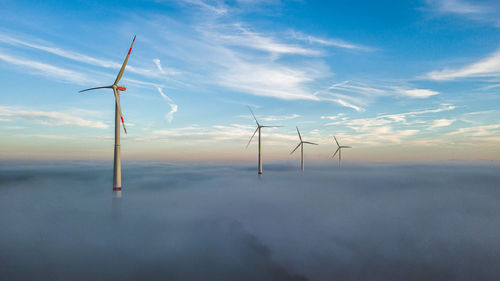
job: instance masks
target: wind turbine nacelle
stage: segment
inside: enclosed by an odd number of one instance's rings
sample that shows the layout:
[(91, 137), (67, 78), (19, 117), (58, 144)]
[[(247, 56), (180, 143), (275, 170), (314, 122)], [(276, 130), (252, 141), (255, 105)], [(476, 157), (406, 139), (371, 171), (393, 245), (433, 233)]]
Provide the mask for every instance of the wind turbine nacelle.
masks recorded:
[(121, 91), (126, 91), (126, 87), (118, 86), (117, 85), (117, 89)]

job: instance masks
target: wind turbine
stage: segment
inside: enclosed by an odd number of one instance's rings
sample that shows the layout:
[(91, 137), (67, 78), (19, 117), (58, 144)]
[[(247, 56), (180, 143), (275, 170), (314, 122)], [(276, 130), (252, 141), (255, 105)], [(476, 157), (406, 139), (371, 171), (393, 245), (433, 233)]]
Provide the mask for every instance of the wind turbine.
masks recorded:
[(279, 127), (283, 127), (281, 126), (268, 126), (260, 125), (253, 112), (249, 106), (248, 107), (257, 125), (257, 127), (255, 131), (247, 144), (246, 148), (248, 148), (249, 145), (253, 138), (257, 132), (258, 130), (258, 173), (259, 175), (263, 173), (262, 164), (262, 159), (261, 146), (262, 148), (261, 141), (261, 128), (266, 128)]
[(125, 132), (127, 133), (124, 123), (123, 115), (121, 110), (120, 101), (120, 91), (125, 91), (126, 87), (121, 86), (117, 85), (122, 77), (124, 71), (136, 38), (135, 34), (127, 55), (115, 80), (113, 84), (109, 86), (104, 86), (91, 88), (79, 91), (80, 93), (82, 92), (99, 89), (113, 89), (114, 94), (115, 98), (115, 134), (114, 157), (114, 162), (113, 185), (113, 191), (121, 195), (121, 163), (120, 154), (121, 156), (120, 147), (120, 118)]
[(299, 130), (298, 127), (296, 127), (300, 141), (300, 142), (297, 146), (290, 154), (293, 154), (299, 147), (300, 145), (301, 149), (301, 170), (304, 171), (304, 149), (303, 145), (306, 144), (319, 145), (315, 143), (304, 141), (303, 141)]
[(338, 148), (334, 154), (333, 154), (332, 158), (334, 158), (337, 153), (339, 153), (339, 166), (340, 168), (341, 160), (341, 152), (343, 148), (353, 148), (350, 146), (340, 146), (340, 145), (335, 136), (334, 137), (335, 141), (338, 147)]

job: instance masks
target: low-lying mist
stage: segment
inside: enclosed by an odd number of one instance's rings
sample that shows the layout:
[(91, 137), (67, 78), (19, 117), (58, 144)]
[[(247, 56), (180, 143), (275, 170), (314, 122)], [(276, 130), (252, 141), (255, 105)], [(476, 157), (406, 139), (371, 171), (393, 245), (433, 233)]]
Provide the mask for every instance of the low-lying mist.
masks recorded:
[(224, 166), (123, 163), (123, 197), (118, 199), (112, 197), (112, 165), (84, 163), (27, 164), (2, 162), (0, 166), (0, 280), (406, 280), (500, 280), (500, 164), (390, 165), (354, 165), (342, 167), (309, 165), (303, 173), (294, 166), (276, 164), (264, 166), (264, 176), (256, 176), (256, 167), (243, 165)]

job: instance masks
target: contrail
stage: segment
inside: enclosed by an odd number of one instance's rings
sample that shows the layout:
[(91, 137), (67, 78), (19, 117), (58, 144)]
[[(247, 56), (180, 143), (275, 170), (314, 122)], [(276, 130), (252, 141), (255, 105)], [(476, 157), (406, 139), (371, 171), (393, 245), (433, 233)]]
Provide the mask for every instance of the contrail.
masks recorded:
[(165, 94), (164, 95), (163, 91), (161, 87), (157, 87), (158, 91), (164, 100), (168, 103), (171, 108), (170, 112), (168, 112), (165, 116), (165, 117), (169, 123), (172, 122), (174, 113), (178, 111), (178, 105), (169, 97)]

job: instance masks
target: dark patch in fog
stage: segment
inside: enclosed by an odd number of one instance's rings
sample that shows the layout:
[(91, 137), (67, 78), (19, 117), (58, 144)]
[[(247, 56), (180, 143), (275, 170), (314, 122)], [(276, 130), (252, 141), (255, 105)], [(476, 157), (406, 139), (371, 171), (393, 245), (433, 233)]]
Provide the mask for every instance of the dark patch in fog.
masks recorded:
[(270, 164), (261, 178), (254, 174), (255, 166), (227, 166), (148, 164), (124, 164), (124, 190), (122, 199), (111, 200), (111, 167), (103, 164), (24, 165), (0, 163), (0, 280), (309, 280), (417, 280), (497, 280), (500, 276), (500, 187), (499, 165), (362, 165), (339, 168), (311, 165), (303, 174), (293, 165)]

